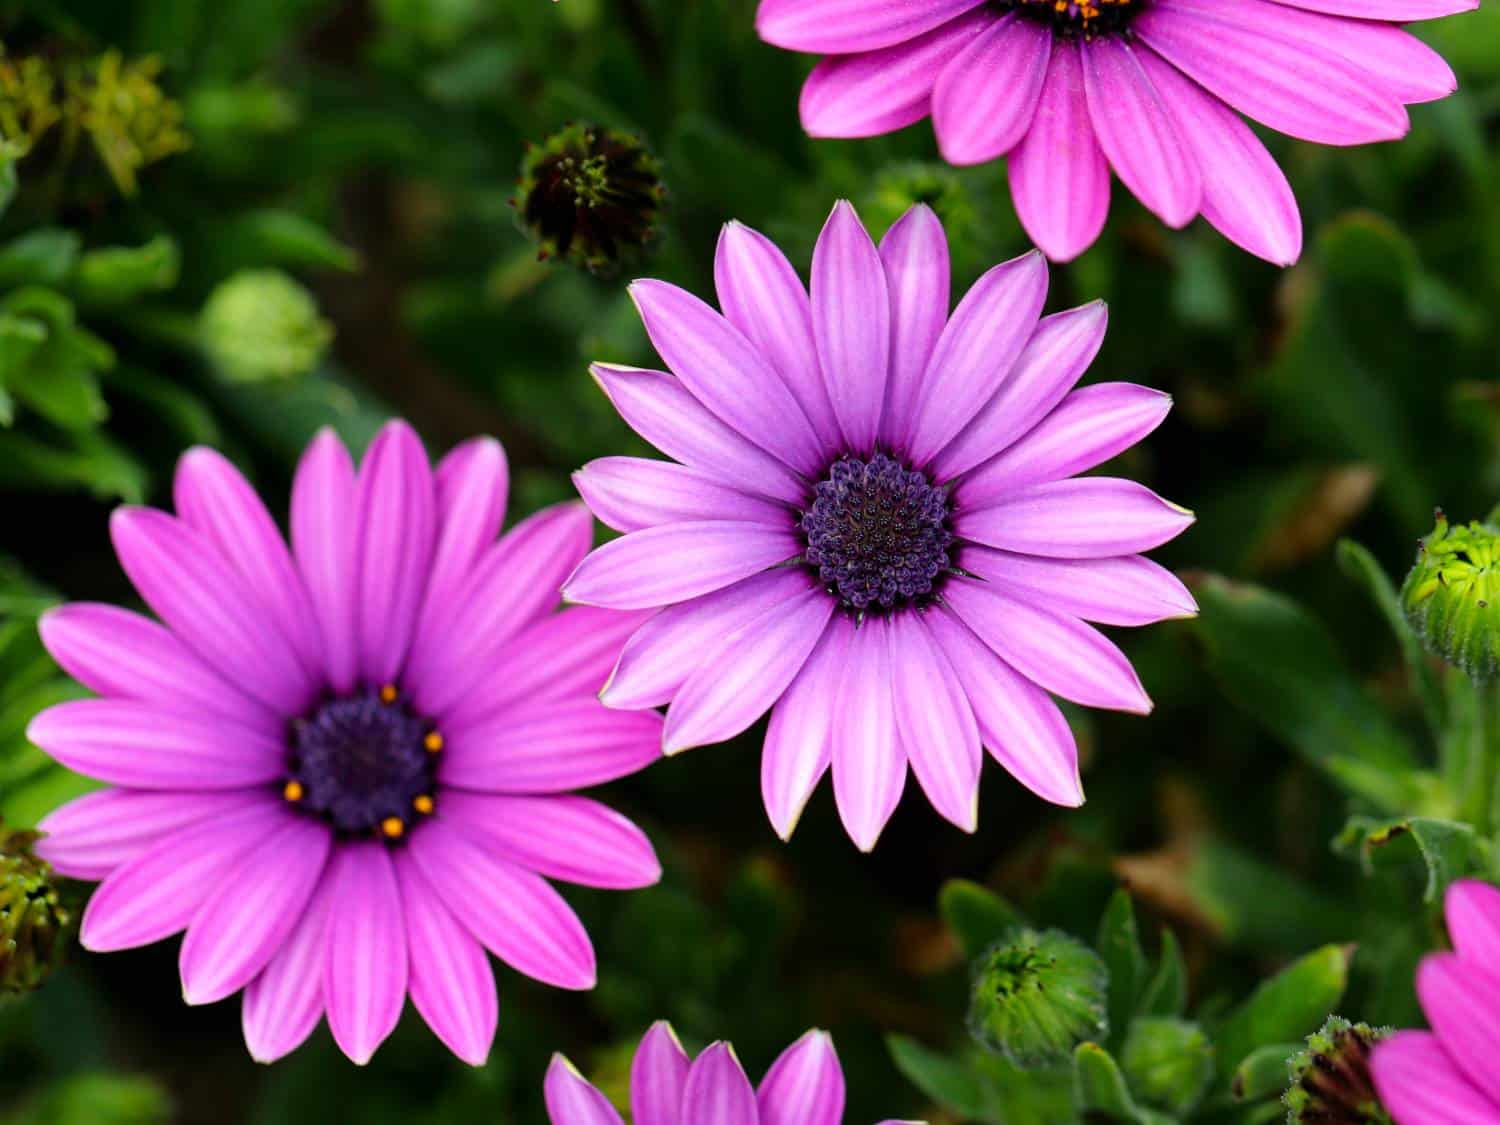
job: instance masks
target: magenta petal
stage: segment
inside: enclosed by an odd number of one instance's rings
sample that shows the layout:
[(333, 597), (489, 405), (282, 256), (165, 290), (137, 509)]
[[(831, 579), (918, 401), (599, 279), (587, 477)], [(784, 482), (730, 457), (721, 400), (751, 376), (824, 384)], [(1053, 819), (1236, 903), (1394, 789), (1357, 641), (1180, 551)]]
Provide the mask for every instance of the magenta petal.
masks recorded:
[(1019, 219), (1034, 243), (1052, 260), (1066, 263), (1079, 255), (1093, 243), (1105, 225), (1110, 203), (1109, 165), (1090, 124), (1077, 43), (1059, 38), (1055, 43), (1047, 77), (1029, 132), (1010, 154), (1008, 163), (1011, 188)]
[(439, 783), (482, 791), (518, 794), (562, 792), (604, 783), (633, 773), (660, 758), (662, 719), (653, 712), (614, 711), (593, 699), (570, 698), (505, 712), (492, 721), (447, 732), (438, 768)]
[(346, 448), (331, 428), (323, 428), (303, 453), (293, 484), (290, 521), (292, 549), (320, 627), (330, 686), (337, 692), (348, 693), (358, 679), (357, 487), (354, 466)]
[(28, 727), (27, 738), (69, 768), (102, 781), (135, 788), (205, 790), (237, 788), (275, 780), (285, 772), (285, 743), (275, 737), (215, 718), (193, 716), (131, 701), (90, 699), (59, 704), (38, 714)]
[(1475, 880), (1459, 880), (1450, 886), (1445, 896), (1445, 914), (1448, 930), (1455, 948), (1462, 958), (1481, 964), (1500, 966), (1500, 888)]
[(206, 447), (194, 447), (179, 459), (174, 482), (174, 501), (178, 516), (214, 544), (228, 564), (237, 570), (257, 603), (257, 609), (289, 646), (309, 676), (321, 683), (326, 677), (322, 643), (307, 592), (280, 531), (252, 486), (222, 454)]
[(690, 1061), (670, 1024), (659, 1020), (643, 1036), (637, 1048), (631, 1067), (630, 1084), (632, 1125), (684, 1125), (680, 1115), (682, 1097), (690, 1067)]
[(722, 638), (713, 651), (705, 654), (676, 694), (667, 715), (663, 746), (668, 755), (694, 747), (728, 740), (748, 728), (780, 698), (817, 643), (836, 605), (824, 590), (808, 579), (803, 593), (771, 609)]
[(1345, 16), (1363, 20), (1387, 20), (1395, 22), (1411, 22), (1431, 19), (1476, 10), (1479, 6), (1479, 0), (1276, 0), (1276, 2), (1307, 10)]
[(405, 919), (410, 963), (410, 992), (413, 1004), (436, 1035), (456, 1056), (474, 1067), (486, 1064), (498, 1025), (498, 997), (493, 973), (483, 947), (453, 916), (405, 850), (395, 854), (395, 867)]
[(879, 431), (889, 369), (891, 342), (891, 306), (884, 267), (878, 250), (848, 201), (837, 202), (817, 241), (813, 255), (811, 297), (814, 330), (820, 363), (833, 407), (846, 442), (855, 452), (869, 453), (874, 447)]
[(626, 610), (642, 609), (682, 602), (715, 591), (801, 555), (802, 545), (790, 526), (783, 528), (733, 521), (695, 521), (637, 531), (600, 546), (581, 563), (562, 589), (566, 601)]
[(305, 1041), (323, 1015), (323, 968), (327, 913), (332, 893), (326, 884), (315, 891), (287, 940), (262, 971), (245, 988), (242, 1010), (242, 1028), (249, 1053), (257, 1062), (268, 1063), (285, 1056)]
[(95, 952), (107, 952), (149, 944), (186, 928), (201, 905), (231, 873), (244, 853), (260, 844), (292, 815), (280, 803), (263, 794), (258, 802), (232, 813), (194, 824), (160, 836), (152, 847), (115, 870), (96, 890), (84, 912), (79, 939), (85, 948)]
[(926, 465), (955, 438), (1003, 388), (1036, 329), (1049, 286), (1046, 260), (1035, 251), (990, 269), (963, 298), (936, 345), (924, 375), (908, 453), (915, 464)]
[(606, 1098), (588, 1082), (562, 1054), (554, 1054), (544, 1080), (544, 1095), (549, 1117), (552, 1125), (623, 1125), (622, 1120)]
[(430, 604), (409, 656), (403, 684), (422, 713), (434, 715), (445, 713), (480, 681), (521, 630), (558, 606), (562, 581), (588, 552), (593, 540), (593, 519), (585, 507), (573, 501), (544, 509), (518, 525), (491, 547), (452, 599), (440, 604)]
[(226, 679), (283, 714), (299, 714), (313, 698), (316, 684), (290, 654), (281, 638), (258, 611), (258, 600), (208, 539), (177, 519), (152, 509), (122, 507), (113, 513), (109, 527), (120, 562), (144, 600), (177, 636)]
[(1012, 669), (962, 621), (946, 609), (941, 613), (927, 615), (926, 621), (962, 683), (978, 723), (984, 744), (1000, 765), (1029, 790), (1045, 800), (1067, 807), (1076, 807), (1084, 803), (1075, 738), (1059, 708), (1047, 693)]
[(732, 221), (726, 224), (720, 236), (715, 261), (715, 282), (723, 314), (771, 362), (796, 399), (824, 447), (836, 445), (841, 436), (820, 368), (813, 335), (810, 300), (806, 288), (781, 250), (767, 237), (740, 223)]
[(943, 652), (938, 648), (921, 617), (908, 613), (891, 619), (891, 668), (896, 728), (917, 780), (938, 813), (963, 830), (970, 833), (977, 829), (980, 769), (982, 762), (981, 736), (961, 683)]
[(761, 777), (763, 802), (774, 829), (784, 841), (790, 838), (811, 794), (830, 765), (837, 703), (854, 626), (842, 613), (830, 621), (818, 645), (772, 711), (763, 751)]
[(733, 429), (800, 472), (814, 472), (821, 468), (822, 447), (810, 423), (785, 383), (755, 346), (732, 324), (692, 294), (667, 283), (648, 279), (634, 282), (629, 289), (654, 347), (674, 374), (705, 407)]
[(1492, 966), (1481, 966), (1454, 954), (1434, 954), (1425, 958), (1418, 969), (1416, 986), (1423, 1010), (1447, 1053), (1459, 1069), (1494, 1102), (1500, 1105), (1500, 1071), (1493, 1065), (1500, 1054), (1500, 976)]
[(434, 475), (437, 509), (437, 534), (425, 596), (424, 615), (427, 607), (443, 604), (455, 596), (486, 549), (499, 533), (505, 517), (509, 484), (508, 464), (503, 446), (493, 438), (480, 437), (461, 444), (440, 461)]
[(593, 988), (596, 980), (595, 956), (589, 937), (572, 909), (543, 878), (489, 853), (442, 819), (433, 819), (413, 833), (407, 848), (412, 858), (457, 919), (491, 952), (522, 974), (563, 989), (582, 990)]
[(52, 811), (37, 826), (44, 835), (35, 845), (35, 853), (56, 868), (59, 873), (72, 878), (98, 880), (150, 849), (159, 838), (176, 830), (212, 818), (228, 817), (243, 809), (266, 804), (265, 792), (251, 789), (194, 792), (108, 789), (82, 796)]
[(364, 680), (372, 684), (394, 684), (399, 678), (427, 584), (436, 528), (435, 490), (428, 458), (414, 430), (404, 422), (394, 421), (385, 425), (371, 444), (360, 467), (356, 518), (358, 527), (359, 665)]
[(631, 820), (595, 800), (573, 795), (520, 796), (473, 793), (452, 789), (441, 796), (442, 818), (511, 863), (549, 878), (582, 885), (612, 889), (633, 889), (652, 885), (660, 880), (662, 869), (648, 838)]
[(1051, 55), (1053, 36), (1044, 26), (1013, 13), (977, 37), (956, 57), (944, 67), (933, 92), (933, 124), (944, 159), (958, 166), (984, 163), (1008, 153), (1023, 138), (1032, 123), (1042, 91)]
[(627, 639), (648, 620), (648, 613), (576, 607), (544, 617), (517, 634), (484, 672), (482, 678), (450, 709), (433, 715), (440, 728), (455, 730), (475, 725), (508, 708), (577, 695), (597, 696), (604, 686)]
[(871, 851), (899, 802), (905, 784), (907, 761), (897, 733), (892, 692), (889, 618), (868, 617), (853, 634), (834, 723), (832, 761), (835, 798), (842, 821), (853, 842), (861, 851)]
[(323, 988), (330, 1030), (338, 1046), (357, 1066), (366, 1064), (399, 1021), (408, 983), (408, 946), (403, 922), (402, 903), (389, 851), (384, 843), (374, 841), (354, 842), (340, 841), (327, 871), (332, 895), (327, 923), (323, 972)]
[(761, 1125), (841, 1125), (845, 1103), (845, 1079), (831, 1038), (826, 1032), (815, 1030), (806, 1033), (779, 1056), (763, 1078), (757, 1094)]
[(1130, 663), (1121, 651), (1098, 631), (1076, 619), (1003, 594), (982, 583), (958, 579), (945, 586), (944, 600), (1005, 662), (1044, 689), (1082, 705), (1142, 714), (1148, 714), (1153, 707)]
[(1487, 1125), (1500, 1120), (1500, 1103), (1493, 1101), (1472, 1084), (1456, 1066), (1437, 1037), (1427, 1032), (1401, 1031), (1376, 1046), (1372, 1061), (1372, 1075), (1383, 1106), (1400, 1125)]
[(848, 54), (904, 43), (980, 5), (984, 0), (903, 0), (897, 3), (871, 3), (867, 0), (761, 0), (756, 17), (756, 30), (765, 41), (788, 49), (813, 53)]
[(893, 224), (882, 239), (879, 247), (891, 302), (891, 332), (890, 369), (881, 424), (881, 440), (887, 447), (904, 449), (908, 445), (910, 424), (916, 410), (928, 361), (949, 317), (950, 259), (945, 232), (935, 212), (925, 204), (916, 204)]
[(573, 482), (580, 496), (599, 520), (616, 531), (627, 532), (681, 521), (728, 520), (765, 523), (774, 526), (788, 525), (795, 517), (786, 506), (764, 497), (752, 495), (728, 485), (712, 475), (671, 462), (631, 457), (607, 457), (593, 460), (572, 475)]
[(1103, 477), (1082, 477), (1030, 486), (976, 510), (960, 508), (953, 521), (954, 534), (969, 541), (1004, 550), (1056, 558), (1099, 558), (1130, 554), (1148, 550), (1175, 538), (1195, 521), (1192, 513), (1168, 502), (1135, 481)]
[(760, 1125), (755, 1093), (732, 1047), (726, 1043), (717, 1042), (705, 1049), (692, 1064), (685, 1084), (682, 1107), (682, 1122), (694, 1125)]
[(1057, 611), (1095, 623), (1122, 626), (1139, 626), (1169, 619), (1195, 616), (1197, 609), (1196, 601), (1177, 577), (1151, 560), (1135, 555), (1097, 559), (1054, 559), (997, 551), (979, 547), (965, 547), (959, 558), (960, 567), (994, 584), (999, 591), (1044, 604)]
[(241, 989), (263, 969), (290, 935), (322, 875), (333, 839), (328, 826), (306, 817), (290, 817), (285, 826), (251, 850), (199, 908), (187, 930), (179, 960), (185, 1002), (194, 1005), (215, 1002)]
[(728, 484), (751, 484), (756, 492), (796, 505), (805, 499), (806, 485), (794, 470), (715, 417), (675, 376), (662, 372), (596, 363), (589, 370), (627, 424), (658, 450), (684, 464), (716, 476)]
[(39, 634), (48, 651), (68, 674), (101, 696), (153, 702), (166, 706), (184, 705), (216, 714), (267, 733), (279, 733), (283, 721), (263, 703), (248, 696), (203, 662), (167, 629), (145, 617), (113, 606), (91, 603), (73, 603), (45, 611), (38, 623)]
[(800, 595), (808, 587), (806, 574), (792, 567), (768, 570), (713, 593), (663, 609), (639, 627), (625, 645), (600, 698), (609, 706), (628, 709), (655, 707), (668, 703), (693, 671), (702, 653), (718, 644), (724, 636), (759, 616), (766, 610)]

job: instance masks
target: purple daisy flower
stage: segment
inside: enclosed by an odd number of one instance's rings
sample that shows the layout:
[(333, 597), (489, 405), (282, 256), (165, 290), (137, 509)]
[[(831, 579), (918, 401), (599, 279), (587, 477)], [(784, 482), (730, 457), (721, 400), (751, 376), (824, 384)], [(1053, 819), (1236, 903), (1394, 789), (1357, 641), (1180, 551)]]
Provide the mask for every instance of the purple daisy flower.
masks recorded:
[(816, 245), (810, 295), (778, 248), (737, 222), (724, 228), (715, 268), (722, 315), (680, 288), (647, 279), (631, 289), (651, 340), (674, 374), (596, 364), (593, 373), (626, 422), (679, 464), (619, 456), (591, 462), (574, 480), (602, 522), (627, 534), (591, 553), (565, 585), (565, 599), (601, 607), (661, 610), (629, 639), (602, 697), (611, 707), (653, 708), (667, 703), (666, 753), (732, 738), (772, 708), (761, 772), (765, 805), (777, 832), (788, 838), (810, 793), (831, 765), (838, 810), (858, 847), (871, 849), (904, 790), (908, 761), (937, 811), (967, 831), (975, 829), (982, 744), (1030, 790), (1061, 805), (1082, 803), (1075, 742), (1050, 692), (1086, 705), (1145, 713), (1152, 705), (1125, 656), (1087, 621), (1131, 626), (1195, 613), (1194, 601), (1177, 578), (1138, 554), (1178, 535), (1193, 517), (1131, 481), (1101, 477), (1071, 478), (1133, 445), (1163, 421), (1171, 399), (1147, 388), (1116, 382), (1072, 390), (1102, 344), (1107, 316), (1101, 303), (1042, 318), (1048, 267), (1036, 252), (989, 270), (949, 315), (949, 249), (933, 211), (914, 207), (875, 246), (849, 203), (837, 205)]
[[(768, 1071), (757, 1089), (751, 1085), (731, 1045), (718, 1041), (690, 1060), (668, 1022), (657, 1022), (641, 1040), (631, 1067), (630, 1103), (633, 1125), (841, 1125), (846, 1097), (845, 1080), (831, 1037), (824, 1031), (810, 1031), (784, 1051)], [(552, 1125), (623, 1125), (621, 1115), (563, 1056), (555, 1054), (545, 1080), (545, 1097)], [(880, 1125), (922, 1125), (888, 1120)]]
[(161, 623), (109, 605), (70, 604), (44, 616), (40, 633), (58, 663), (101, 697), (52, 707), (33, 720), (28, 736), (65, 766), (111, 785), (47, 816), (37, 851), (65, 875), (102, 880), (82, 919), (81, 942), (95, 952), (142, 946), (186, 930), (179, 961), (185, 1002), (203, 1005), (243, 990), (243, 1028), (251, 1055), (268, 1062), (298, 1047), (325, 1013), (338, 1046), (363, 1064), (398, 1022), (406, 994), (444, 1044), (475, 1066), (486, 1060), (496, 1025), (496, 990), (486, 949), (518, 971), (560, 988), (587, 989), (595, 983), (595, 953), (578, 917), (545, 878), (614, 889), (651, 885), (661, 872), (647, 837), (623, 816), (569, 791), (631, 774), (660, 755), (659, 717), (607, 710), (595, 696), (638, 616), (597, 610), (555, 612), (560, 582), (591, 547), (592, 519), (579, 503), (544, 509), (500, 538), (509, 476), (501, 445), (485, 438), (458, 447), (433, 471), (413, 429), (393, 421), (375, 438), (358, 469), (331, 430), (312, 441), (298, 469), (292, 497), (290, 551), (252, 487), (223, 456), (202, 447), (184, 455), (175, 478), (176, 516), (142, 507), (117, 510), (110, 529), (123, 568)]
[(1467, 879), (1450, 886), (1445, 901), (1445, 916), (1455, 951), (1424, 957), (1417, 974), (1417, 993), (1433, 1032), (1402, 1031), (1376, 1046), (1372, 1062), (1373, 1076), (1382, 1102), (1398, 1125), (1500, 1125), (1500, 1004), (1500, 888)]
[(1336, 146), (1397, 139), (1410, 129), (1406, 105), (1441, 99), (1456, 90), (1456, 77), (1441, 57), (1397, 24), (1476, 9), (1475, 0), (761, 0), (756, 24), (763, 39), (780, 47), (830, 56), (817, 64), (802, 91), (800, 117), (808, 134), (821, 137), (865, 137), (897, 130), (931, 115), (942, 155), (954, 165), (979, 164), (1006, 155), (1017, 214), (1033, 242), (1058, 262), (1073, 259), (1096, 240), (1108, 215), (1111, 170), (1142, 203), (1171, 227), (1182, 228), (1199, 214), (1237, 245), (1269, 261), (1289, 265), (1301, 255), (1302, 233), (1298, 208), (1284, 174), (1239, 114), (1293, 137)]

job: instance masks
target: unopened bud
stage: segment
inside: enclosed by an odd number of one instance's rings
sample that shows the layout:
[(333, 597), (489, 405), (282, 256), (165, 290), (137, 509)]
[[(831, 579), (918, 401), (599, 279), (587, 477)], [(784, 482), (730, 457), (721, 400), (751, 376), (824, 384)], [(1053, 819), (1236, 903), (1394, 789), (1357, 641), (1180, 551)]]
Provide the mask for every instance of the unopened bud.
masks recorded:
[(1420, 542), (1416, 562), (1401, 590), (1402, 605), (1410, 621), (1430, 651), (1464, 670), (1475, 679), (1490, 680), (1500, 673), (1500, 533), (1500, 528), (1476, 521), (1463, 525), (1451, 525), (1439, 510), (1434, 531)]
[(1107, 1030), (1107, 968), (1095, 952), (1066, 933), (1019, 928), (1011, 931), (976, 962), (972, 986), (969, 1025), (975, 1039), (1025, 1068), (1066, 1060), (1081, 1041), (1101, 1039)]

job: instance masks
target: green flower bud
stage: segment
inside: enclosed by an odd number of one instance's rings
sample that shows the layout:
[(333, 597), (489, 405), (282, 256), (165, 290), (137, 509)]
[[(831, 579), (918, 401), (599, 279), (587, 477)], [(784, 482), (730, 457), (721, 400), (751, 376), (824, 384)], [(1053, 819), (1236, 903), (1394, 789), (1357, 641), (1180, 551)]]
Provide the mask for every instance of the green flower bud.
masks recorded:
[(60, 900), (50, 866), (35, 857), (31, 850), (37, 836), (33, 831), (7, 831), (0, 824), (0, 996), (35, 990), (60, 962), (66, 947), (71, 916)]
[(657, 224), (665, 197), (659, 164), (640, 138), (621, 131), (571, 123), (538, 146), (529, 146), (523, 161), (517, 194), (511, 201), (522, 224), (539, 246), (538, 259), (564, 259), (597, 274), (609, 274), (622, 262), (637, 258), (657, 236)]
[(1500, 528), (1476, 521), (1463, 525), (1451, 525), (1439, 510), (1434, 531), (1420, 542), (1416, 563), (1406, 579), (1401, 592), (1402, 605), (1410, 621), (1430, 651), (1458, 666), (1475, 679), (1493, 679), (1500, 671), (1500, 557)]
[(296, 281), (278, 270), (250, 270), (233, 275), (214, 290), (200, 313), (199, 330), (202, 346), (225, 377), (238, 383), (293, 379), (307, 374), (317, 367), (333, 337), (332, 325), (320, 317), (312, 295)]
[(1380, 1105), (1370, 1072), (1370, 1057), (1374, 1045), (1392, 1032), (1389, 1028), (1372, 1028), (1362, 1023), (1355, 1024), (1336, 1016), (1330, 1016), (1321, 1030), (1308, 1038), (1308, 1048), (1290, 1060), (1291, 1085), (1283, 1098), (1289, 1125), (1391, 1125), (1391, 1118)]
[(1103, 1038), (1108, 1026), (1106, 999), (1109, 972), (1095, 951), (1063, 932), (1015, 928), (975, 962), (969, 1017), (971, 1035), (1023, 1068), (1065, 1061), (1081, 1041)]
[(1178, 1116), (1185, 1116), (1195, 1107), (1213, 1077), (1215, 1064), (1214, 1049), (1208, 1037), (1196, 1023), (1171, 1018), (1141, 1018), (1133, 1021), (1122, 1050), (1121, 1065), (1133, 1093), (1144, 1102)]

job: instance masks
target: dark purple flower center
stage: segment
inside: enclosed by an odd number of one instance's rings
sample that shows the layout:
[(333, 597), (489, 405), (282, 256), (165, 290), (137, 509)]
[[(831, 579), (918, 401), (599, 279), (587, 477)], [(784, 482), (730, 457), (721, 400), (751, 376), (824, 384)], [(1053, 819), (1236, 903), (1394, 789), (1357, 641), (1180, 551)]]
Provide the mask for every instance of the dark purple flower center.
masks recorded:
[(1000, 9), (1018, 11), (1023, 15), (1051, 27), (1056, 34), (1092, 37), (1122, 32), (1127, 28), (1132, 18), (1144, 7), (1147, 0), (994, 0)]
[(847, 456), (832, 465), (826, 478), (816, 486), (813, 502), (800, 523), (807, 540), (806, 560), (816, 568), (828, 590), (848, 608), (862, 612), (872, 609), (893, 609), (931, 595), (939, 576), (949, 568), (948, 550), (953, 538), (947, 527), (949, 507), (946, 494), (918, 471), (911, 470), (881, 452), (866, 461)]
[(326, 819), (339, 832), (351, 835), (375, 834), (387, 839), (400, 839), (413, 819), (433, 812), (437, 752), (442, 748), (441, 736), (406, 704), (394, 687), (387, 687), (325, 702), (308, 716), (291, 722), (288, 778), (283, 787), (284, 798), (310, 814)]

